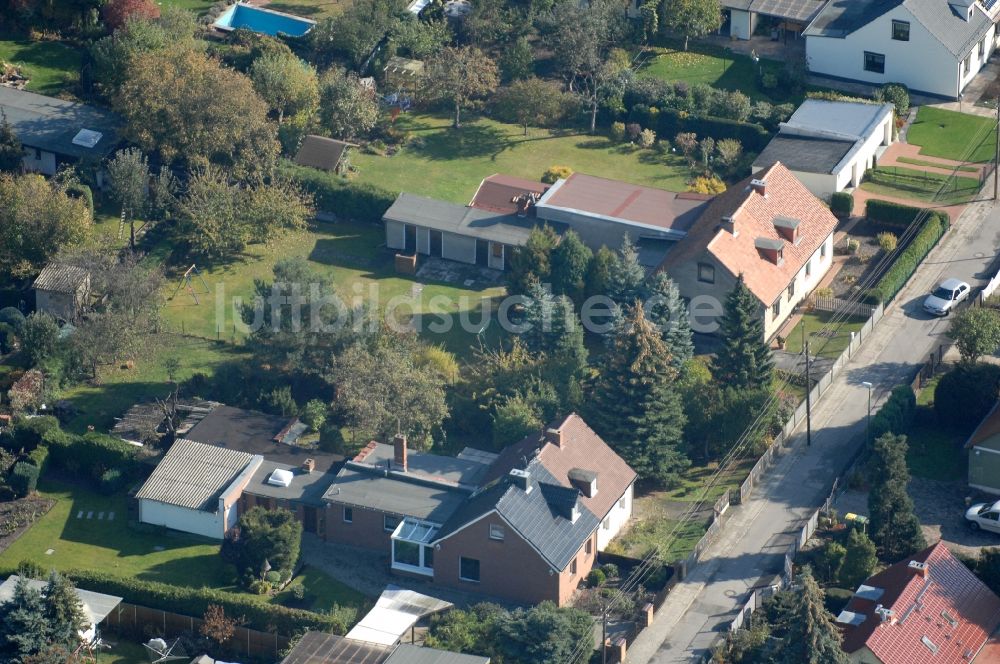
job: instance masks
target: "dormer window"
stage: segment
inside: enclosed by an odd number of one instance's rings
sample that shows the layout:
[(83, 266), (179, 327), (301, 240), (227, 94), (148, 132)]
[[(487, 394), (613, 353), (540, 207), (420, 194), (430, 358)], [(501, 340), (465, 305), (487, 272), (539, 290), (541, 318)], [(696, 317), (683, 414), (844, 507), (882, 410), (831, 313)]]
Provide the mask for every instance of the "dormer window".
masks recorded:
[(774, 218), (773, 223), (778, 234), (785, 240), (793, 244), (797, 244), (801, 239), (799, 228), (801, 224), (801, 220), (789, 217), (778, 216)]
[(762, 257), (772, 263), (779, 266), (783, 264), (783, 253), (784, 241), (779, 239), (760, 237), (755, 240), (755, 246)]

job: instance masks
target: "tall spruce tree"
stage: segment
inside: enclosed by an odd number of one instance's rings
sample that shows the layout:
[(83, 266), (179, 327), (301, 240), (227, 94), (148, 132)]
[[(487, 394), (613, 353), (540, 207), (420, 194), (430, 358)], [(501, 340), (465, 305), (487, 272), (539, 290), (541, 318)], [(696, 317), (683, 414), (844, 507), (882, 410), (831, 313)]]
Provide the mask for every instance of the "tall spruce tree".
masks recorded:
[(55, 571), (51, 571), (44, 594), (45, 617), (48, 624), (49, 636), (51, 642), (68, 646), (75, 646), (79, 642), (80, 632), (86, 629), (86, 619), (80, 599), (73, 584), (69, 579)]
[(907, 488), (910, 477), (906, 462), (907, 441), (905, 436), (886, 434), (875, 441), (871, 470), (872, 481), (868, 499), (871, 537), (884, 559), (890, 562), (896, 562), (925, 548), (926, 543)]
[(760, 315), (760, 304), (747, 287), (741, 274), (735, 286), (728, 296), (724, 308), (724, 314), (720, 322), (720, 335), (722, 346), (717, 354), (714, 365), (714, 378), (730, 387), (741, 389), (756, 389), (769, 387), (773, 376), (773, 362), (770, 351), (764, 339), (763, 321)]
[(685, 421), (682, 406), (674, 385), (678, 373), (672, 366), (669, 352), (658, 332), (647, 320), (642, 305), (637, 303), (626, 308), (624, 322), (617, 331), (613, 345), (606, 354), (592, 397), (592, 421), (595, 429), (644, 479), (668, 483), (689, 463), (681, 448), (682, 429)]
[(842, 649), (840, 633), (833, 620), (833, 616), (826, 610), (824, 603), (824, 594), (813, 576), (811, 569), (807, 565), (798, 577), (800, 588), (792, 599), (791, 610), (785, 615), (784, 636), (773, 660), (782, 664), (847, 664), (849, 659)]
[(588, 352), (584, 343), (584, 333), (571, 300), (564, 295), (554, 296), (541, 284), (533, 283), (530, 288), (525, 309), (525, 322), (530, 326), (522, 336), (528, 349), (534, 352), (544, 354), (541, 370), (542, 377), (556, 387), (562, 397), (569, 401), (578, 401), (578, 385), (588, 361)]
[(877, 564), (877, 553), (875, 545), (865, 532), (857, 528), (851, 528), (846, 546), (846, 557), (839, 574), (839, 582), (842, 587), (849, 588), (856, 588), (872, 574)]
[(693, 356), (694, 348), (687, 308), (680, 296), (678, 288), (665, 272), (659, 271), (650, 277), (647, 284), (647, 315), (651, 322), (657, 325), (671, 355), (674, 367), (680, 371), (685, 364)]
[(645, 277), (645, 270), (639, 262), (637, 249), (630, 236), (626, 234), (616, 257), (609, 279), (607, 295), (620, 306), (632, 305), (641, 295), (641, 290)]
[(43, 650), (48, 643), (49, 628), (45, 613), (45, 604), (41, 593), (29, 587), (25, 578), (20, 578), (15, 587), (13, 597), (8, 601), (0, 604), (0, 662), (16, 662), (27, 656), (33, 655)]
[(14, 131), (4, 112), (0, 109), (0, 172), (4, 171), (11, 172), (19, 172), (21, 168), (23, 155), (23, 147), (21, 142)]

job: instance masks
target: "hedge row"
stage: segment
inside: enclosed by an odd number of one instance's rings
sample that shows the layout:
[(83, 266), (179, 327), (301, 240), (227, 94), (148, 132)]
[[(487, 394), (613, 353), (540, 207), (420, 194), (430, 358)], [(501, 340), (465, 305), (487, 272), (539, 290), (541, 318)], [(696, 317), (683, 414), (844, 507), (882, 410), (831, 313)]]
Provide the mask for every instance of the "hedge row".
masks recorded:
[(884, 200), (871, 199), (866, 202), (866, 217), (873, 221), (886, 225), (905, 227), (909, 226), (913, 221), (924, 209), (912, 206)]
[(701, 137), (710, 136), (716, 140), (730, 138), (739, 140), (746, 152), (761, 152), (772, 138), (772, 134), (760, 124), (715, 117), (689, 114), (685, 112), (667, 108), (660, 109), (655, 113), (651, 113), (649, 107), (637, 104), (629, 115), (629, 121), (638, 123), (647, 128), (654, 128), (658, 136), (671, 140), (679, 133), (692, 132)]
[(53, 430), (45, 434), (42, 441), (49, 447), (50, 463), (61, 469), (70, 473), (83, 475), (98, 481), (106, 470), (114, 468), (127, 475), (132, 474), (138, 467), (138, 463), (135, 459), (137, 448), (117, 438), (104, 434), (92, 432), (79, 436), (67, 433), (60, 430)]
[(853, 194), (846, 192), (834, 192), (831, 196), (830, 209), (837, 217), (848, 217), (852, 214), (854, 203)]
[(916, 397), (911, 387), (903, 385), (894, 388), (888, 399), (872, 418), (870, 436), (873, 441), (887, 433), (904, 434), (908, 431), (914, 419), (916, 411)]
[(277, 174), (296, 183), (315, 196), (316, 207), (319, 211), (333, 213), (339, 218), (361, 221), (379, 222), (396, 197), (396, 193), (371, 184), (353, 182), (333, 173), (297, 165), (285, 160), (278, 165)]
[(900, 291), (926, 256), (937, 243), (950, 226), (949, 217), (945, 212), (933, 211), (927, 217), (922, 227), (906, 248), (902, 251), (875, 287), (869, 290), (865, 299), (874, 304), (888, 302)]
[(273, 632), (290, 637), (307, 630), (317, 630), (345, 634), (348, 626), (346, 616), (333, 614), (322, 614), (265, 603), (261, 598), (249, 595), (240, 595), (207, 588), (190, 588), (124, 577), (119, 577), (96, 571), (70, 570), (65, 573), (78, 587), (88, 590), (122, 597), (126, 602), (195, 617), (201, 617), (210, 604), (222, 605), (227, 616), (245, 617), (247, 627), (263, 631)]

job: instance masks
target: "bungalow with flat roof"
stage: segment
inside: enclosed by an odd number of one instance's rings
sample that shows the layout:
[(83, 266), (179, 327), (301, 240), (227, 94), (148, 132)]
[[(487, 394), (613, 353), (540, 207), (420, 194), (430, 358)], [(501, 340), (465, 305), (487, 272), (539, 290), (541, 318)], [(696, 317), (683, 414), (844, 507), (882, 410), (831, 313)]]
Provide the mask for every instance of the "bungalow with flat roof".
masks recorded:
[[(98, 164), (112, 153), (120, 143), (119, 130), (121, 123), (118, 117), (111, 112), (77, 102), (71, 102), (26, 91), (0, 86), (0, 110), (6, 117), (24, 148), (23, 167), (26, 171), (54, 175), (62, 164)], [(97, 170), (98, 185), (102, 186), (103, 174)]]
[(765, 339), (772, 339), (798, 303), (817, 286), (832, 264), (834, 231), (838, 221), (826, 206), (779, 161), (731, 187), (714, 199), (697, 220), (687, 237), (668, 253), (659, 269), (665, 270), (678, 286), (680, 293), (691, 305), (693, 315), (703, 322), (709, 317), (721, 317), (723, 303), (741, 275), (747, 287), (759, 302), (759, 315), (763, 321)]
[(878, 157), (893, 141), (894, 106), (889, 103), (882, 104), (806, 99), (788, 120), (780, 125), (779, 132), (753, 162), (752, 172), (756, 173), (779, 161), (788, 169), (816, 196), (828, 200), (832, 193), (859, 186), (866, 170), (876, 166)]
[(764, 20), (771, 28), (772, 39), (787, 38), (791, 35), (795, 39), (825, 5), (828, 0), (722, 0), (723, 23), (719, 33), (726, 34), (735, 39), (748, 40), (757, 32)]

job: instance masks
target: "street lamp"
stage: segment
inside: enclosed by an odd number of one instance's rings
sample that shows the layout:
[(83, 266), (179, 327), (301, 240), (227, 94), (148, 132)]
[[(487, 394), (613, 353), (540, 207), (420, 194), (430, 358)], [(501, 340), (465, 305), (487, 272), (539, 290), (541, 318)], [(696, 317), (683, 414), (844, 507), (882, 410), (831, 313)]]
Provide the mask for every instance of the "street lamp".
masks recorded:
[(866, 442), (870, 445), (871, 442), (870, 437), (870, 431), (872, 407), (872, 393), (873, 383), (865, 381), (860, 384), (868, 390), (868, 402), (866, 426)]

